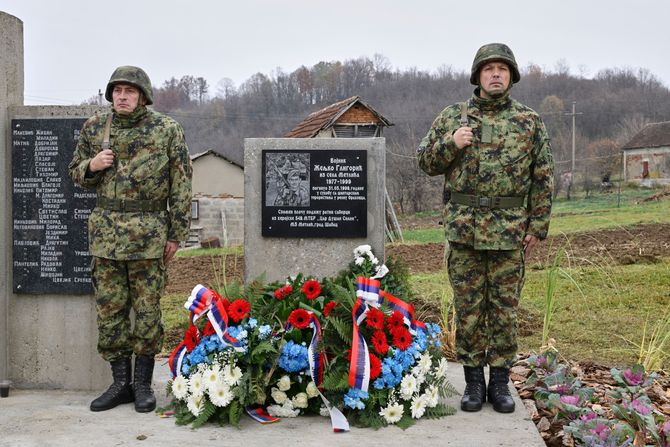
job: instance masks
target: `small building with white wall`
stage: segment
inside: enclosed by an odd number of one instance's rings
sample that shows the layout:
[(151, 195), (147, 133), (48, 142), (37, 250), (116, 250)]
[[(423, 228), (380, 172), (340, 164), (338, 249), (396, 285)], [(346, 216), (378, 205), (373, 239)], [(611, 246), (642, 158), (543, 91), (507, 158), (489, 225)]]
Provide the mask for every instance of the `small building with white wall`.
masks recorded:
[(670, 121), (648, 124), (629, 141), (623, 147), (623, 168), (625, 181), (638, 183), (649, 186), (656, 184), (670, 184)]
[(209, 150), (204, 152), (191, 155), (193, 171), (192, 190), (192, 242), (207, 240), (218, 238), (222, 245), (238, 245), (243, 243), (244, 233), (244, 172), (242, 166), (213, 150)]

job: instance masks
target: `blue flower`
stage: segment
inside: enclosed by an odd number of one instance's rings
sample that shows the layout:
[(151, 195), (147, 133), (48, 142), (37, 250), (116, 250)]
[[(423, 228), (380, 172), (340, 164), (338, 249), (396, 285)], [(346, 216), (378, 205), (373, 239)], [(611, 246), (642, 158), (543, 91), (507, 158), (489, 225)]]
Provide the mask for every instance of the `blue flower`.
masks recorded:
[(291, 340), (282, 347), (278, 365), (287, 372), (300, 372), (309, 368), (308, 357), (308, 352), (307, 347), (296, 344)]
[(254, 318), (249, 318), (247, 322), (247, 325), (249, 329), (253, 329), (257, 327), (258, 323), (258, 321)]
[(259, 327), (259, 337), (262, 341), (263, 340), (269, 337), (271, 333), (271, 327), (268, 325), (264, 325)]
[(344, 400), (344, 406), (347, 407), (360, 410), (365, 409), (365, 404), (360, 400), (368, 398), (368, 393), (358, 389), (354, 388), (350, 388), (343, 398)]

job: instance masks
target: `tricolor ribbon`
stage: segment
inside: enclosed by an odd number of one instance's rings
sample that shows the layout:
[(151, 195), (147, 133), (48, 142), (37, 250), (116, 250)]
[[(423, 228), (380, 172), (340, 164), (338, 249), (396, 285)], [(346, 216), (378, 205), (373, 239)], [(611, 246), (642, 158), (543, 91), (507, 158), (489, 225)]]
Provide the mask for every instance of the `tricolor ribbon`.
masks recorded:
[(194, 322), (201, 316), (210, 310), (214, 302), (220, 300), (220, 295), (214, 291), (199, 284), (194, 287), (184, 306), (187, 309), (192, 313), (192, 321)]
[[(332, 405), (322, 393), (320, 387), (323, 381), (324, 363), (323, 354), (319, 352), (318, 348), (321, 341), (321, 327), (317, 317), (313, 312), (308, 312), (310, 316), (309, 319), (309, 325), (313, 330), (313, 334), (312, 339), (308, 347), (308, 361), (310, 369), (310, 374), (313, 381), (317, 387), (320, 396), (330, 415), (332, 428), (334, 432), (348, 432), (350, 429), (348, 421), (341, 411)], [(290, 323), (286, 323), (285, 330), (290, 331), (293, 327)]]
[(257, 407), (247, 406), (244, 411), (253, 419), (262, 424), (269, 424), (274, 423), (279, 421), (279, 418), (274, 417), (269, 415), (266, 410), (262, 407)]
[(168, 361), (169, 366), (172, 373), (173, 378), (180, 374), (181, 374), (181, 369), (184, 357), (188, 352), (186, 344), (183, 340), (173, 351)]
[(227, 333), (228, 325), (228, 316), (222, 300), (216, 300), (207, 314), (209, 320), (217, 335), (223, 344), (232, 346), (237, 352), (243, 352), (244, 349), (241, 343)]

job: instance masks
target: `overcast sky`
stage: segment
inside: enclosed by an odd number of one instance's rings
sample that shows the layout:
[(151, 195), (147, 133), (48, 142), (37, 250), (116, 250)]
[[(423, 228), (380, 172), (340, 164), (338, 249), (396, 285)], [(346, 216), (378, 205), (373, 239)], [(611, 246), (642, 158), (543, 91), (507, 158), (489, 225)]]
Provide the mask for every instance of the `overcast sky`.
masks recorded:
[(647, 69), (666, 85), (670, 87), (670, 40), (668, 36), (670, 0), (495, 0), (387, 0), (381, 1), (353, 0), (59, 0), (0, 0), (0, 9), (23, 20), (25, 57), (25, 104), (77, 104), (103, 90), (113, 69), (120, 65), (138, 65), (146, 70), (156, 87), (169, 78), (190, 75), (207, 79), (212, 95), (221, 78), (231, 78), (237, 87), (256, 72), (270, 74), (279, 67), (287, 72), (323, 61), (345, 60), (378, 53), (387, 57), (394, 68), (403, 69), (412, 67), (433, 72), (442, 65), (450, 65), (458, 70), (468, 70), (478, 46), (497, 41), (510, 44), (521, 67), (532, 63), (554, 70), (558, 61), (566, 62), (573, 74), (591, 77), (603, 68), (626, 67)]

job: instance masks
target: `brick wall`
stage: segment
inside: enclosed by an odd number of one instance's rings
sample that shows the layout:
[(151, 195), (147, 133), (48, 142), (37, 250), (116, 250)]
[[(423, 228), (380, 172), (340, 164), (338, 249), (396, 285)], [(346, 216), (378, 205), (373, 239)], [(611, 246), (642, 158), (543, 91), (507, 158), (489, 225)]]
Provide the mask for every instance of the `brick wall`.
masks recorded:
[[(201, 240), (215, 237), (219, 238), (221, 245), (238, 245), (243, 243), (244, 239), (244, 199), (234, 198), (197, 197), (199, 210), (199, 218), (192, 221), (192, 227), (201, 227), (200, 234)], [(225, 238), (224, 235), (224, 228), (222, 222), (222, 211), (225, 216)]]

